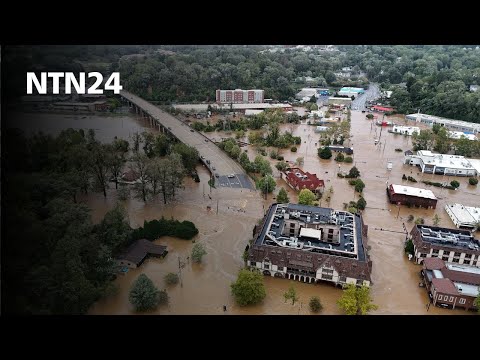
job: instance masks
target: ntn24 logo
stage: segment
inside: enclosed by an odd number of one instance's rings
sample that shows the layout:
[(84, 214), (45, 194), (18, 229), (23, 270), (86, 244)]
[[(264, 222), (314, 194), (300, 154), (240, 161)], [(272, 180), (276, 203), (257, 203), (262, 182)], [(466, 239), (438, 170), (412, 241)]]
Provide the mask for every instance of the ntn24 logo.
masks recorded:
[[(90, 73), (80, 72), (78, 75), (78, 80), (73, 72), (40, 72), (40, 81), (34, 72), (27, 72), (27, 94), (33, 94), (33, 89), (34, 85), (39, 95), (40, 94), (48, 94), (48, 81), (50, 80), (52, 84), (52, 90), (51, 94), (60, 94), (60, 80), (63, 79), (65, 94), (72, 94), (72, 86), (77, 94), (103, 94), (104, 89), (112, 91), (118, 95), (123, 88), (120, 84), (120, 76), (119, 72), (113, 72), (104, 83), (103, 76), (100, 72), (88, 72)], [(95, 82), (87, 88), (86, 78), (96, 78)], [(103, 83), (103, 89), (99, 88)]]

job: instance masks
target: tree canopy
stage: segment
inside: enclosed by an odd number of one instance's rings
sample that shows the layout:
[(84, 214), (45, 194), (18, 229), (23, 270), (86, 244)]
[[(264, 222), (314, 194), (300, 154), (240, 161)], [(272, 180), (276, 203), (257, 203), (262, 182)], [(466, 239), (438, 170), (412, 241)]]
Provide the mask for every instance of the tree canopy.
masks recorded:
[(304, 205), (313, 205), (313, 204), (316, 199), (316, 198), (315, 194), (308, 189), (302, 189), (299, 194), (298, 199), (298, 203)]
[(370, 288), (366, 286), (357, 287), (355, 284), (347, 284), (343, 291), (341, 298), (337, 302), (338, 306), (348, 315), (365, 315), (369, 312), (378, 308), (377, 305), (373, 304), (370, 294)]
[(143, 311), (155, 309), (159, 303), (159, 290), (155, 286), (150, 278), (149, 278), (144, 274), (140, 274), (133, 284), (129, 294), (129, 299), (130, 303), (134, 306), (136, 311)]
[(251, 271), (247, 269), (243, 269), (239, 271), (237, 279), (231, 286), (232, 293), (237, 303), (242, 306), (251, 305), (256, 304), (260, 302), (265, 298), (266, 294), (264, 285), (263, 280), (263, 275), (257, 270)]

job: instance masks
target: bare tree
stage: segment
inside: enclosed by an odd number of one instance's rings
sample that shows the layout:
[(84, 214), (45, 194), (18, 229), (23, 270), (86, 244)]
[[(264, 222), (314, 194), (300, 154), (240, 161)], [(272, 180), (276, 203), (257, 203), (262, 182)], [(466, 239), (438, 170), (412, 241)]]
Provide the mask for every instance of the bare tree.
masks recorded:
[(144, 154), (137, 152), (131, 158), (132, 162), (130, 166), (131, 170), (136, 173), (138, 182), (135, 185), (135, 189), (137, 196), (145, 202), (150, 191), (149, 186), (149, 178), (147, 172), (148, 165), (149, 161), (148, 157)]

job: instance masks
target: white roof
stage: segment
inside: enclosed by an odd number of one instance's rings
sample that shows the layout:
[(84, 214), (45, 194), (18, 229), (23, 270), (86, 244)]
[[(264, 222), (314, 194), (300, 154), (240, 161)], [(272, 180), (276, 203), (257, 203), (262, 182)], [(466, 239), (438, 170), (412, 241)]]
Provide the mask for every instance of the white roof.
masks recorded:
[(476, 169), (470, 162), (471, 160), (459, 155), (439, 154), (424, 150), (417, 151), (417, 156), (421, 158), (424, 164), (433, 165), (441, 167), (460, 169)]
[(418, 188), (402, 185), (398, 185), (392, 184), (393, 190), (395, 193), (400, 194), (425, 198), (433, 199), (437, 199), (431, 190), (424, 189)]
[(445, 263), (446, 266), (449, 270), (462, 272), (475, 274), (480, 275), (480, 268), (472, 266), (467, 265), (463, 265), (452, 263)]
[(480, 124), (458, 120), (449, 119), (436, 116), (419, 113), (413, 113), (415, 114), (410, 114), (406, 115), (407, 120), (408, 119), (412, 119), (413, 118), (417, 120), (415, 121), (420, 121), (420, 119), (424, 119), (439, 123), (448, 124), (464, 127), (474, 129), (477, 131), (480, 131)]
[[(479, 287), (475, 285), (466, 284), (457, 282), (454, 282), (455, 287), (456, 287), (458, 292), (465, 295), (473, 297), (477, 297), (479, 294)], [(460, 288), (462, 289), (460, 292)]]
[(454, 204), (448, 204), (446, 205), (453, 214), (458, 221), (463, 224), (474, 224), (480, 220), (480, 207), (473, 207), (465, 206), (461, 204), (456, 203)]
[(476, 170), (479, 175), (480, 173), (480, 159), (468, 159), (468, 160), (472, 166)]
[(314, 238), (320, 240), (321, 238), (321, 230), (319, 230), (308, 228), (301, 228), (300, 231), (300, 237), (305, 237)]

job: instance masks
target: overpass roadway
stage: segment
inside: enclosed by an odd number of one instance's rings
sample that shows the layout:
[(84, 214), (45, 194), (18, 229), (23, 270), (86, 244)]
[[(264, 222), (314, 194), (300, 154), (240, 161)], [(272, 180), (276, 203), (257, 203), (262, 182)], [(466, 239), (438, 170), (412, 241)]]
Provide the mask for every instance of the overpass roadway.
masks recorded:
[[(150, 117), (160, 129), (167, 132), (179, 141), (197, 149), (202, 160), (213, 175), (218, 174), (216, 178), (216, 184), (225, 187), (254, 189), (252, 182), (241, 166), (224, 152), (214, 143), (202, 134), (178, 119), (145, 100), (127, 91), (122, 90), (120, 95), (143, 112), (145, 116)], [(234, 175), (234, 177), (226, 177), (229, 175)], [(209, 159), (210, 164), (206, 163)]]

